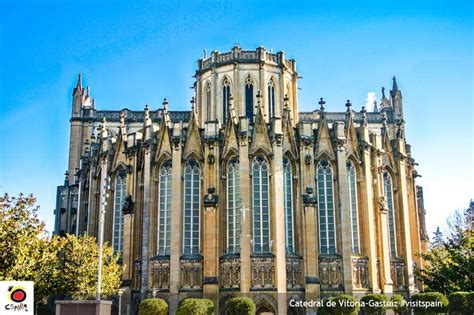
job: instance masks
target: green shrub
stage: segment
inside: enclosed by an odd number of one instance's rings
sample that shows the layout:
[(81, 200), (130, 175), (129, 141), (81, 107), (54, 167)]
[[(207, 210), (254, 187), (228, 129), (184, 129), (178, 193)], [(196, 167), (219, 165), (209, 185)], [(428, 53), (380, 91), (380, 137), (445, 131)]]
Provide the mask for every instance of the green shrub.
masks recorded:
[(416, 314), (433, 314), (442, 313), (446, 312), (449, 302), (447, 298), (442, 294), (438, 292), (429, 292), (425, 293), (419, 293), (412, 296), (411, 301), (414, 302), (440, 302), (441, 306), (437, 307), (435, 306), (431, 307), (427, 307), (422, 305), (414, 306), (413, 309)]
[(406, 311), (407, 310), (407, 306), (406, 301), (403, 296), (399, 294), (396, 294), (392, 296), (390, 300), (392, 306), (390, 307), (395, 313), (400, 314)]
[(385, 314), (386, 312), (386, 307), (387, 299), (385, 295), (379, 294), (369, 294), (362, 297), (361, 302), (361, 307), (365, 312), (367, 314)]
[(51, 310), (47, 307), (47, 305), (42, 304), (38, 304), (36, 308), (36, 314), (39, 315), (51, 315), (53, 314)]
[(235, 297), (228, 300), (229, 307), (229, 314), (232, 315), (254, 315), (256, 310), (256, 306), (252, 299), (247, 297)]
[(469, 292), (467, 299), (468, 303), (468, 313), (473, 314), (474, 314), (474, 292)]
[(323, 300), (322, 305), (322, 306), (318, 308), (317, 313), (319, 315), (331, 315), (335, 314), (335, 308), (330, 306), (329, 307), (329, 303), (334, 301), (335, 297), (333, 297)]
[(449, 303), (449, 311), (454, 313), (455, 312), (459, 312), (463, 314), (468, 313), (469, 305), (468, 296), (469, 298), (469, 292), (453, 292), (455, 293), (451, 293), (448, 297)]
[(168, 314), (168, 304), (162, 299), (156, 298), (152, 298), (154, 299), (146, 299), (141, 302), (139, 306), (139, 310), (138, 315), (164, 315)]
[(192, 298), (188, 298), (181, 301), (176, 314), (179, 315), (209, 315), (213, 314), (214, 309), (214, 305), (212, 301), (208, 299)]

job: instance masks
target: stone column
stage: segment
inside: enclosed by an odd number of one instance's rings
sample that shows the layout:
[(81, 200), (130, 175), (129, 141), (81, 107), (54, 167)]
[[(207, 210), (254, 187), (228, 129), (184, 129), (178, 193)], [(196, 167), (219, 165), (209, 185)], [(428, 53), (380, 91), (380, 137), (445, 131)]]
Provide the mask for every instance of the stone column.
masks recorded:
[(202, 254), (204, 258), (203, 275), (203, 289), (204, 297), (209, 298), (214, 301), (216, 307), (215, 311), (218, 312), (218, 291), (219, 293), (218, 280), (219, 260), (218, 253), (219, 235), (218, 212), (218, 200), (217, 192), (219, 191), (216, 184), (218, 176), (217, 169), (217, 162), (218, 158), (217, 149), (215, 145), (215, 141), (207, 141), (205, 148), (205, 162), (204, 167), (208, 169), (203, 173), (204, 177), (204, 209), (202, 231)]
[(399, 221), (401, 226), (399, 230), (401, 234), (399, 239), (401, 239), (401, 252), (405, 265), (405, 279), (409, 292), (414, 292), (414, 283), (413, 262), (410, 232), (410, 225), (407, 184), (406, 163), (405, 143), (403, 139), (396, 139), (396, 146), (398, 150), (396, 157), (396, 165), (398, 172), (398, 176), (396, 176), (398, 183), (398, 197), (400, 206), (399, 211), (400, 217)]
[(339, 251), (342, 255), (343, 274), (344, 284), (344, 289), (346, 294), (352, 294), (353, 292), (352, 252), (352, 226), (350, 208), (349, 186), (348, 181), (347, 174), (346, 141), (344, 134), (344, 123), (338, 122), (335, 129), (338, 141), (338, 145), (336, 153), (337, 167), (337, 177), (338, 191), (339, 193), (337, 202), (339, 209), (339, 216), (337, 216), (340, 220), (337, 230), (338, 231), (337, 235), (341, 237), (341, 247)]
[(144, 153), (143, 181), (143, 203), (142, 236), (141, 261), (142, 259), (141, 274), (141, 281), (140, 285), (142, 294), (146, 293), (149, 288), (149, 244), (150, 242), (149, 235), (151, 216), (151, 168), (151, 149), (149, 144), (145, 144)]
[(362, 197), (360, 202), (361, 210), (360, 226), (364, 228), (365, 233), (362, 233), (363, 239), (362, 238), (364, 253), (368, 258), (368, 282), (370, 287), (374, 293), (380, 292), (377, 279), (377, 260), (376, 227), (374, 223), (376, 222), (374, 206), (374, 196), (372, 188), (371, 161), (371, 146), (368, 135), (368, 129), (362, 126), (361, 131), (362, 144), (361, 145), (363, 149), (362, 154), (362, 162), (360, 188)]
[(316, 204), (317, 202), (314, 187), (315, 183), (314, 178), (314, 166), (312, 153), (313, 149), (311, 140), (302, 143), (302, 148), (300, 156), (301, 174), (300, 182), (303, 202), (301, 203), (303, 207), (303, 249), (303, 257), (306, 299), (309, 300), (319, 298), (320, 290), (318, 275), (318, 252), (319, 248), (317, 236), (316, 211), (317, 211)]
[(240, 254), (240, 262), (241, 274), (240, 289), (241, 293), (249, 293), (251, 285), (251, 264), (250, 257), (252, 249), (251, 244), (252, 231), (251, 218), (252, 213), (250, 195), (251, 190), (250, 173), (250, 164), (248, 152), (248, 145), (247, 130), (241, 131), (240, 140), (239, 160), (240, 176), (240, 185), (241, 207), (242, 211), (241, 216)]
[[(182, 251), (182, 170), (182, 165), (181, 161), (182, 151), (180, 139), (180, 135), (178, 135), (173, 137), (172, 152), (172, 190), (174, 198), (172, 198), (171, 205), (171, 224), (173, 231), (171, 234), (170, 247), (170, 313), (174, 313), (176, 310), (179, 302), (178, 295), (181, 284), (181, 267), (180, 258)], [(183, 126), (181, 124), (177, 123), (174, 127), (173, 134)]]
[(393, 282), (391, 278), (390, 250), (389, 243), (388, 220), (388, 208), (384, 197), (383, 186), (382, 161), (382, 154), (383, 154), (380, 136), (374, 136), (372, 143), (374, 143), (375, 147), (373, 151), (374, 171), (373, 176), (376, 180), (374, 184), (374, 195), (378, 209), (374, 210), (377, 212), (377, 236), (379, 264), (378, 268), (379, 272), (379, 277), (382, 291), (386, 294), (390, 294), (393, 293)]
[(283, 163), (282, 140), (282, 136), (279, 132), (281, 128), (281, 120), (273, 119), (275, 136), (273, 144), (273, 175), (271, 179), (271, 193), (273, 204), (272, 208), (273, 212), (272, 224), (274, 241), (273, 246), (275, 257), (275, 282), (278, 294), (278, 314), (286, 314), (287, 307), (286, 294), (286, 256), (285, 221), (283, 179)]

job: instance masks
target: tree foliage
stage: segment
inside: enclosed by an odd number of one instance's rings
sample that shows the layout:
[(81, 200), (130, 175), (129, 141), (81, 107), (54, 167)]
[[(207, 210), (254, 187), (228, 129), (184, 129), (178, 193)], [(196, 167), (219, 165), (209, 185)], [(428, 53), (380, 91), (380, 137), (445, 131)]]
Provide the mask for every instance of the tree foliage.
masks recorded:
[[(65, 295), (78, 299), (85, 299), (93, 297), (97, 289), (98, 247), (94, 237), (88, 236), (77, 237), (73, 235), (50, 238), (46, 237), (45, 225), (38, 217), (38, 208), (35, 204), (36, 200), (33, 196), (25, 196), (20, 194), (18, 198), (11, 197), (6, 194), (0, 198), (0, 281), (7, 280), (27, 280), (35, 282), (35, 299), (40, 302), (50, 295), (60, 294)], [(102, 273), (102, 283), (101, 290), (105, 296), (115, 294), (120, 284), (120, 276), (123, 268), (117, 263), (118, 257), (110, 246), (104, 245), (103, 250)]]
[(439, 246), (434, 246), (426, 253), (420, 255), (427, 263), (423, 269), (415, 269), (416, 275), (430, 290), (441, 292), (445, 294), (457, 291), (470, 291), (474, 286), (474, 280), (472, 276), (472, 270), (474, 270), (474, 258), (473, 253), (474, 235), (474, 231), (458, 229), (456, 233), (449, 237)]

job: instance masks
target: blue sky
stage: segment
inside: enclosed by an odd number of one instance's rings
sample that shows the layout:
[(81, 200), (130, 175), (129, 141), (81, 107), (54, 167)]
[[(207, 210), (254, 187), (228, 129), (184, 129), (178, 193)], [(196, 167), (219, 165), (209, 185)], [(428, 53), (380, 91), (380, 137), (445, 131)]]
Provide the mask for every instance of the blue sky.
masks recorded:
[(72, 2), (8, 1), (0, 0), (0, 132), (2, 139), (0, 146), (0, 192), (16, 193), (33, 193), (38, 199), (41, 217), (52, 230), (56, 186), (63, 182), (66, 169), (72, 92), (78, 73), (83, 73), (84, 84), (88, 85), (99, 109), (143, 109), (145, 103), (156, 109), (167, 96), (172, 110), (188, 109), (196, 59), (202, 55), (203, 49), (227, 51), (237, 42), (245, 49), (255, 49), (259, 44), (275, 51), (282, 50), (295, 59), (300, 75), (300, 110), (314, 110), (320, 97), (325, 97), (328, 111), (343, 111), (346, 98), (351, 100), (357, 111), (365, 104), (368, 93), (374, 92), (379, 100), (381, 85), (391, 88), (391, 76), (396, 75), (403, 94), (407, 136), (421, 176), (417, 182), (424, 186), (428, 229), (432, 232), (454, 209), (464, 209), (474, 196), (473, 137), (473, 1), (388, 1), (384, 2), (330, 1), (287, 2), (277, 1), (176, 1), (96, 3), (76, 0)]

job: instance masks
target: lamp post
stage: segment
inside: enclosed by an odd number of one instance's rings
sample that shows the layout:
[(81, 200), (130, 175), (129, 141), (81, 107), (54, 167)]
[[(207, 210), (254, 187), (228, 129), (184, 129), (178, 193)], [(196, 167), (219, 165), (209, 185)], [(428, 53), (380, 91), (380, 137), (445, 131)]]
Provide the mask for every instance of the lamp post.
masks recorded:
[(109, 196), (108, 191), (110, 188), (110, 178), (106, 176), (107, 169), (102, 164), (101, 176), (104, 180), (102, 187), (101, 200), (100, 204), (99, 219), (98, 242), (98, 271), (97, 294), (97, 300), (100, 301), (101, 299), (101, 293), (102, 271), (103, 241), (104, 227), (105, 215), (107, 203), (107, 199)]
[(122, 314), (121, 309), (121, 302), (122, 296), (125, 291), (125, 289), (121, 288), (118, 291), (118, 315), (121, 315)]

